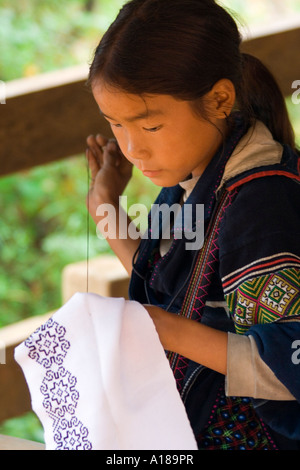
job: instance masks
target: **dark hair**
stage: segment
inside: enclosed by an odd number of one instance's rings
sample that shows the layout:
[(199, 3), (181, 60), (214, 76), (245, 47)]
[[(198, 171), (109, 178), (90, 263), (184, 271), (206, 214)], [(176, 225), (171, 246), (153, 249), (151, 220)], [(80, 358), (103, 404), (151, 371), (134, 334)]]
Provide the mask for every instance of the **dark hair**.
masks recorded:
[(213, 0), (131, 0), (123, 6), (115, 20), (104, 35), (96, 49), (90, 69), (88, 82), (92, 87), (98, 79), (133, 94), (167, 94), (179, 99), (191, 101), (203, 115), (203, 104), (201, 98), (221, 79), (229, 79), (235, 87), (237, 99), (237, 107), (248, 125), (255, 119), (263, 121), (269, 129), (276, 140), (295, 148), (295, 139), (283, 96), (274, 78), (264, 65), (256, 58), (240, 52), (241, 37), (236, 24), (231, 15)]

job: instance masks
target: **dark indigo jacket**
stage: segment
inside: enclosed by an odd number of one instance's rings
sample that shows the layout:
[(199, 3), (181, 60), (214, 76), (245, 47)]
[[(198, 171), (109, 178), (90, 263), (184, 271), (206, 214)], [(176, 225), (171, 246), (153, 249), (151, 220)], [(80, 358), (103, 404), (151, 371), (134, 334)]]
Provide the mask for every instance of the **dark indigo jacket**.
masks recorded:
[[(236, 239), (240, 248), (239, 263), (246, 265), (255, 257), (267, 257), (276, 251), (293, 253), (295, 259), (300, 260), (300, 224), (299, 157), (289, 147), (284, 146), (281, 163), (252, 168), (226, 182), (227, 188), (234, 187), (236, 195), (223, 220), (219, 238), (219, 264), (208, 292), (208, 301), (224, 301), (224, 293), (221, 279), (234, 270), (236, 261), (230, 254), (236, 247)], [(300, 362), (296, 347), (300, 350), (300, 310), (298, 316), (267, 324), (256, 324), (245, 333), (254, 337), (261, 357), (279, 379), (295, 397), (295, 401), (278, 402), (262, 400), (253, 400), (257, 412), (284, 443), (285, 448), (297, 448), (300, 440)], [(144, 304), (153, 304), (175, 313), (179, 313), (188, 285), (194, 260), (198, 252), (185, 250), (185, 238), (174, 240), (170, 249), (162, 259), (159, 255), (159, 240), (151, 238), (151, 232), (141, 242), (138, 252), (133, 264), (133, 271), (129, 291), (130, 298)], [(223, 175), (225, 166), (238, 142), (247, 130), (242, 123), (238, 123), (235, 130), (227, 141), (225, 147), (215, 155), (189, 197), (185, 204), (204, 204), (204, 230), (206, 230), (217, 201), (217, 189)], [(193, 383), (192, 378), (199, 365), (191, 361), (186, 374), (184, 391), (195, 397), (190, 400), (191, 406), (188, 412), (194, 429), (199, 430), (204, 421), (201, 417), (197, 417), (196, 404), (199, 396), (199, 387), (186, 386)], [(234, 324), (227, 316), (222, 308), (214, 309), (205, 306), (201, 321), (220, 330), (234, 331)], [(173, 187), (162, 189), (155, 203), (171, 205), (180, 201), (183, 189), (178, 185)], [(205, 395), (209, 395), (209, 385), (204, 391)], [(148, 220), (151, 227), (151, 213)]]

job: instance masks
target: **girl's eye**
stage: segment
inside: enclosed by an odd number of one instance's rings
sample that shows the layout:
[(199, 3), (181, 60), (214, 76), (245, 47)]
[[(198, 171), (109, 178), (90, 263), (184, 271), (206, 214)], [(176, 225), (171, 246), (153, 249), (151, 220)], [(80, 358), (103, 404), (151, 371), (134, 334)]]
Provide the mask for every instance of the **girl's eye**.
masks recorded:
[(150, 132), (156, 132), (161, 129), (162, 126), (155, 126), (157, 127), (149, 128), (144, 128), (145, 131)]
[[(161, 129), (162, 126), (160, 125), (161, 126), (157, 126), (150, 128), (146, 128), (144, 127), (143, 129), (148, 132), (156, 132)], [(111, 126), (115, 128), (122, 128), (122, 125), (117, 123), (116, 124), (114, 123), (110, 123)]]

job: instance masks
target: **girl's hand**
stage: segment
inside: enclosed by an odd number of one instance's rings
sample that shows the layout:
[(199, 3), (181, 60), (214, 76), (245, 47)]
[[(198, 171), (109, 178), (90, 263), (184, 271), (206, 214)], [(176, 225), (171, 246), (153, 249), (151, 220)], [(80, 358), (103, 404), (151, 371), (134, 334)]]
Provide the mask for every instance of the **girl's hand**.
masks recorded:
[(106, 232), (105, 237), (112, 249), (120, 260), (130, 276), (132, 269), (132, 259), (138, 247), (140, 240), (130, 238), (129, 236), (123, 237), (117, 236), (120, 232), (119, 219), (126, 220), (127, 235), (129, 226), (131, 220), (119, 204), (119, 197), (123, 192), (131, 177), (133, 165), (126, 159), (120, 150), (115, 140), (110, 140), (100, 135), (94, 136), (92, 135), (87, 138), (87, 143), (88, 147), (86, 153), (87, 158), (91, 174), (91, 183), (87, 198), (87, 204), (90, 214), (100, 231), (98, 224), (103, 219), (103, 215), (98, 213), (97, 209), (100, 204), (112, 204), (116, 211), (116, 216), (114, 222), (114, 226), (115, 230), (112, 236)]
[(146, 304), (144, 307), (152, 319), (159, 337), (161, 343), (164, 349), (170, 351), (177, 353), (193, 361), (203, 365), (224, 375), (227, 373), (227, 351), (228, 333), (218, 330), (216, 330), (201, 323), (179, 315), (166, 311), (159, 307)]
[(103, 136), (98, 134), (97, 136), (90, 135), (87, 139), (87, 146), (86, 154), (91, 174), (91, 186), (88, 194), (90, 210), (95, 210), (100, 203), (111, 203), (115, 205), (119, 204), (119, 197), (123, 192), (132, 175), (132, 165), (124, 156), (120, 150), (116, 141), (110, 138), (110, 140)]

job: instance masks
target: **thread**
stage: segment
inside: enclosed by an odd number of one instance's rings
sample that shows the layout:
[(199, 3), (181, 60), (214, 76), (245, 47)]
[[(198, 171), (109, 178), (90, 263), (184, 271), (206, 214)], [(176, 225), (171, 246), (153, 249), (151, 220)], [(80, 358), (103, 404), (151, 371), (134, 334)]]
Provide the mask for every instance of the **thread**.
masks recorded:
[[(89, 196), (87, 196), (87, 204), (86, 225), (86, 291), (88, 294), (89, 290), (89, 255), (90, 235), (90, 231), (89, 216), (90, 218), (89, 209)], [(86, 159), (87, 179), (87, 195), (89, 192), (90, 182), (89, 167), (87, 159)]]

